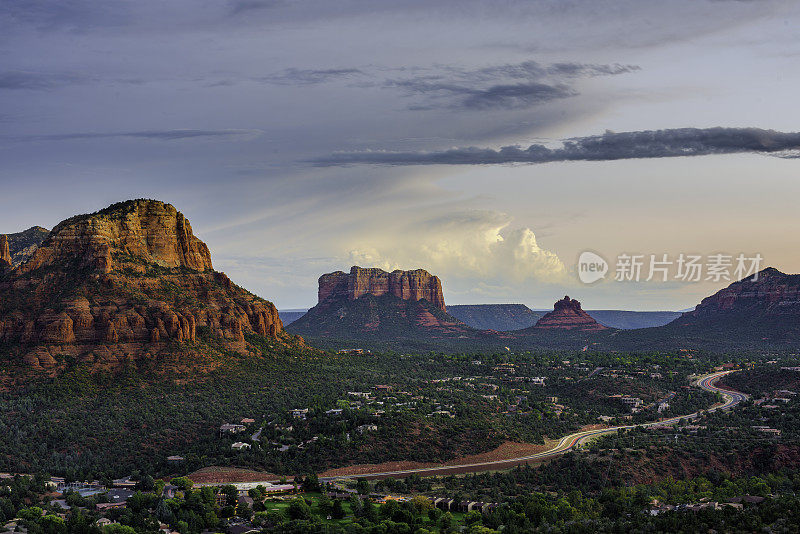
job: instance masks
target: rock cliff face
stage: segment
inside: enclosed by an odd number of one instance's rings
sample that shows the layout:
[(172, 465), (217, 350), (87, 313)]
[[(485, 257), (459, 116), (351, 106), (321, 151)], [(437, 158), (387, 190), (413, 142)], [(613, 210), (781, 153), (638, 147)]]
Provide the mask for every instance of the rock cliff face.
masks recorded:
[(604, 330), (608, 328), (600, 324), (583, 310), (579, 301), (572, 299), (565, 295), (564, 299), (557, 301), (554, 305), (554, 310), (546, 314), (537, 321), (535, 328), (546, 329), (565, 329), (570, 330), (593, 331)]
[(422, 269), (406, 271), (396, 270), (390, 273), (377, 268), (363, 268), (354, 265), (348, 274), (340, 271), (323, 275), (319, 280), (318, 304), (324, 305), (344, 300), (355, 300), (367, 294), (378, 297), (388, 294), (403, 300), (419, 301), (426, 300), (439, 310), (446, 312), (443, 294), (439, 278)]
[(685, 313), (673, 323), (678, 325), (689, 325), (701, 321), (728, 320), (734, 318), (765, 319), (784, 320), (800, 331), (800, 275), (787, 275), (773, 268), (766, 268), (759, 273), (755, 280), (751, 277), (735, 282), (711, 296), (704, 298), (694, 311)]
[(57, 225), (27, 262), (19, 267), (19, 272), (24, 273), (63, 262), (68, 257), (80, 267), (88, 267), (109, 273), (128, 256), (164, 267), (184, 267), (200, 271), (213, 269), (207, 246), (193, 235), (190, 223), (172, 205), (143, 199), (116, 204), (89, 216), (76, 216)]
[(0, 277), (0, 341), (13, 344), (26, 363), (35, 366), (54, 366), (59, 355), (78, 356), (89, 362), (100, 360), (115, 362), (154, 355), (165, 349), (175, 350), (175, 342), (190, 352), (199, 337), (218, 339), (228, 348), (246, 351), (245, 333), (269, 337), (279, 342), (295, 342), (284, 331), (275, 306), (237, 286), (223, 273), (213, 271), (210, 255), (206, 245), (194, 236), (188, 221), (172, 205), (150, 200), (137, 200), (114, 205), (94, 214), (74, 217), (59, 224), (28, 261)]
[(390, 273), (374, 268), (367, 269), (355, 266), (348, 273), (337, 271), (319, 277), (319, 300), (317, 305), (288, 326), (290, 331), (308, 337), (329, 340), (350, 340), (367, 339), (378, 340), (423, 339), (473, 335), (475, 331), (453, 317), (447, 314), (439, 278), (421, 269), (409, 271), (396, 270)]
[(764, 350), (797, 351), (800, 346), (800, 274), (785, 274), (772, 267), (760, 271), (754, 281), (752, 276), (734, 283), (712, 295), (704, 298), (694, 310), (683, 314), (668, 324), (660, 327), (621, 332), (613, 338), (613, 348), (627, 350), (649, 350), (655, 347), (671, 349), (699, 348), (714, 351)]
[(11, 268), (11, 256), (9, 244), (8, 240), (6, 235), (0, 235), (0, 271)]
[(15, 267), (27, 261), (33, 254), (38, 247), (49, 235), (49, 231), (43, 227), (35, 226), (21, 232), (9, 234), (7, 236), (10, 249), (11, 259), (11, 264)]

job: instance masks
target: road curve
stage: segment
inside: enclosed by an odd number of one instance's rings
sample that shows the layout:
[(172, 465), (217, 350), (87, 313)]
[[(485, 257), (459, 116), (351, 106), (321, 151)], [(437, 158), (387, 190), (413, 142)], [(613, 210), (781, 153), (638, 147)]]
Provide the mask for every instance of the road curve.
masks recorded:
[(507, 459), (455, 465), (446, 465), (423, 468), (326, 477), (320, 477), (320, 481), (328, 481), (358, 478), (375, 479), (416, 474), (427, 475), (452, 474), (458, 472), (477, 472), (510, 467), (531, 461), (551, 458), (562, 454), (597, 437), (613, 433), (623, 429), (630, 429), (638, 427), (646, 427), (674, 425), (683, 419), (690, 420), (698, 418), (701, 414), (730, 409), (749, 397), (745, 394), (721, 388), (715, 384), (718, 379), (725, 375), (736, 371), (717, 372), (702, 376), (692, 383), (698, 387), (707, 391), (719, 393), (723, 396), (723, 402), (706, 410), (702, 410), (686, 415), (653, 422), (621, 426), (578, 432), (563, 437), (554, 447), (549, 450), (525, 456)]

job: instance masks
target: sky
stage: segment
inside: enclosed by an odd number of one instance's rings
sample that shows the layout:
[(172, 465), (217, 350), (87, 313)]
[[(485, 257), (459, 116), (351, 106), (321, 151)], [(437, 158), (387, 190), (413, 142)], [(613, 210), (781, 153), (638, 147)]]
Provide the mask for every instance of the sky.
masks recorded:
[[(209, 244), (215, 268), (282, 309), (314, 306), (319, 275), (352, 266), (427, 270), (441, 277), (447, 304), (522, 303), (541, 310), (568, 293), (589, 309), (686, 310), (734, 280), (737, 255), (792, 273), (800, 272), (797, 204), (800, 166), (800, 4), (788, 0), (530, 0), (526, 1), (420, 0), (272, 0), (186, 1), (4, 0), (0, 6), (0, 232), (11, 233), (36, 225), (51, 227), (73, 214), (90, 212), (128, 198), (153, 198), (172, 203), (190, 219), (196, 235)], [(578, 257), (588, 250), (608, 261), (607, 277), (589, 285), (579, 281)], [(676, 278), (680, 254), (699, 256), (706, 269), (698, 282)], [(615, 275), (629, 256), (643, 256), (642, 278), (618, 281)], [(731, 258), (728, 280), (710, 275), (708, 264), (716, 254)], [(670, 272), (647, 281), (649, 259), (667, 254)]]

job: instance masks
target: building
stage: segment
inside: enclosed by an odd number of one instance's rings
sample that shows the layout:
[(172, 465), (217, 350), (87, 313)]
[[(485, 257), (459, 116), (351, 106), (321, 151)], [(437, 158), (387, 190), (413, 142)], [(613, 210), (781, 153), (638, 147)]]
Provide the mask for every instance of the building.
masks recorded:
[(305, 420), (309, 410), (308, 408), (303, 408), (301, 409), (295, 409), (291, 410), (291, 413), (294, 418), (298, 419)]
[(239, 424), (233, 424), (225, 423), (220, 426), (220, 433), (237, 433), (242, 432), (246, 429), (245, 425)]
[(626, 395), (620, 397), (621, 402), (632, 410), (636, 409), (643, 404), (642, 399), (635, 397), (630, 397)]
[[(225, 484), (234, 486), (237, 490), (239, 496), (247, 496), (249, 490), (261, 487), (265, 494), (272, 494), (293, 493), (296, 487), (292, 484), (275, 484), (264, 481), (260, 482), (236, 482)], [(198, 483), (194, 485), (195, 488), (210, 487), (215, 488), (221, 485), (218, 483)], [(226, 504), (226, 494), (219, 492), (217, 496), (218, 503)]]
[(378, 430), (378, 426), (374, 424), (365, 424), (357, 427), (356, 429), (359, 433), (364, 434), (365, 432), (376, 431)]
[(237, 450), (250, 449), (251, 445), (247, 443), (241, 442), (236, 442), (231, 445), (231, 449)]

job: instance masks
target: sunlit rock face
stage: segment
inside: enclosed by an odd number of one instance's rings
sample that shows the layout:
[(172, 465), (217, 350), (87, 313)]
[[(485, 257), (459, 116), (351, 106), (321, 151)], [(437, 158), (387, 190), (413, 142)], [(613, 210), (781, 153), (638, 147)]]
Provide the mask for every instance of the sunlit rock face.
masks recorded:
[(120, 361), (137, 358), (179, 344), (195, 344), (200, 327), (232, 349), (244, 349), (245, 335), (251, 333), (279, 341), (288, 338), (274, 305), (237, 286), (223, 273), (214, 271), (208, 247), (194, 235), (188, 220), (170, 204), (152, 200), (135, 200), (113, 205), (96, 213), (73, 217), (57, 225), (28, 261), (0, 276), (0, 341), (16, 345), (29, 365), (55, 366), (54, 355), (80, 356), (90, 361), (99, 357)]
[(377, 268), (363, 268), (354, 265), (348, 273), (338, 271), (320, 276), (319, 283), (318, 304), (324, 304), (344, 300), (355, 300), (367, 294), (378, 297), (388, 294), (395, 296), (403, 300), (417, 301), (426, 300), (441, 311), (446, 312), (440, 279), (422, 269), (404, 271), (398, 270), (387, 272)]

